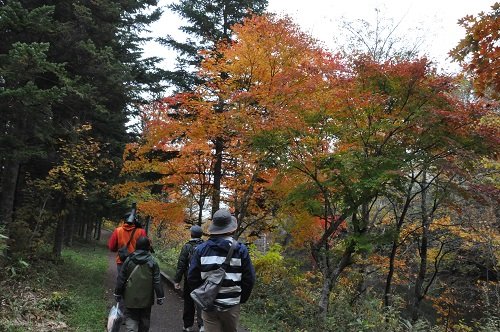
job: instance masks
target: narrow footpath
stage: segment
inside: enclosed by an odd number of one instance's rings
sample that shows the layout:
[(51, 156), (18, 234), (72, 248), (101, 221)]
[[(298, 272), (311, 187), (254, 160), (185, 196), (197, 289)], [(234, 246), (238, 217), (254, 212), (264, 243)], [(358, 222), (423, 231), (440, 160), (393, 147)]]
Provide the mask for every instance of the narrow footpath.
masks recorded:
[[(163, 305), (153, 305), (152, 310), (150, 332), (182, 332), (183, 324), (182, 320), (183, 306), (183, 300), (179, 292), (175, 290), (172, 283), (166, 278), (162, 278), (162, 282), (165, 294), (165, 301)], [(113, 294), (115, 286), (117, 274), (116, 268), (115, 257), (116, 253), (109, 252), (108, 257), (109, 262), (106, 283), (106, 292), (105, 296), (110, 300), (107, 308), (108, 312), (111, 307), (115, 304)], [(109, 231), (103, 231), (101, 239), (105, 244), (110, 235)], [(248, 332), (248, 331), (240, 327), (237, 332)], [(124, 324), (119, 332), (126, 332)], [(196, 331), (198, 331), (195, 325)]]
[[(164, 279), (162, 281), (165, 294), (165, 301), (163, 305), (153, 305), (152, 310), (150, 332), (181, 332), (183, 326), (182, 322), (183, 300), (174, 289), (172, 284)], [(109, 261), (106, 285), (106, 296), (109, 300), (108, 311), (115, 304), (113, 294), (115, 286), (117, 274), (115, 259), (115, 253), (109, 251), (108, 260)], [(102, 235), (102, 241), (106, 243), (111, 233), (104, 231)], [(121, 332), (125, 332), (125, 327), (123, 324), (122, 327)]]
[[(163, 286), (165, 293), (165, 301), (163, 305), (153, 305), (152, 310), (150, 332), (182, 332), (182, 312), (183, 304), (182, 299), (174, 290), (171, 284), (163, 280)], [(115, 304), (113, 296), (113, 293), (116, 281), (117, 274), (115, 260), (115, 253), (109, 252), (108, 257), (109, 261), (108, 270), (107, 287), (106, 287), (109, 304), (108, 308)], [(121, 332), (125, 332), (125, 327), (123, 324)]]

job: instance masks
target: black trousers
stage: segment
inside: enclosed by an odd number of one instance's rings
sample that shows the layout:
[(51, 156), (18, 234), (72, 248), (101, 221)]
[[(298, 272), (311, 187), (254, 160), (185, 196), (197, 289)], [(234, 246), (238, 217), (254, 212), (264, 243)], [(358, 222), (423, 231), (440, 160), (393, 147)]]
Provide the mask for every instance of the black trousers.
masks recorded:
[(201, 310), (197, 310), (194, 302), (190, 295), (191, 289), (187, 285), (186, 279), (184, 282), (183, 300), (184, 298), (183, 319), (184, 327), (190, 327), (194, 325), (194, 318), (196, 312), (198, 326), (203, 325), (203, 321), (201, 317)]

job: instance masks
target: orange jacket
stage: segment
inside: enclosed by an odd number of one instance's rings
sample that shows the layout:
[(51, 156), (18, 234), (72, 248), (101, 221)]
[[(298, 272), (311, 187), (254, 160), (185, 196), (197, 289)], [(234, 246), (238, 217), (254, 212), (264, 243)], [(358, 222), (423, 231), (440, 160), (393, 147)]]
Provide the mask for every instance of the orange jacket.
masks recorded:
[[(125, 246), (129, 240), (132, 234), (132, 231), (136, 228), (134, 224), (123, 223), (124, 224), (116, 228), (113, 232), (108, 242), (108, 247), (110, 251), (117, 252), (119, 248)], [(137, 228), (134, 234), (134, 236), (129, 243), (128, 248), (129, 253), (134, 252), (137, 239), (142, 236), (147, 236), (145, 230), (141, 228)], [(116, 264), (123, 264), (118, 255), (116, 255)]]

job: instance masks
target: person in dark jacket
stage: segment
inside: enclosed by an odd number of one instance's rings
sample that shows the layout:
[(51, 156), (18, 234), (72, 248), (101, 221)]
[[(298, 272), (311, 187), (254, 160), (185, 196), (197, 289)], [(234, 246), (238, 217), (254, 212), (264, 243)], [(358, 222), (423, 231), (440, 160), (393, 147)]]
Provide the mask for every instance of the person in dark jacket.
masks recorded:
[[(238, 243), (234, 251), (219, 293), (215, 301), (215, 308), (210, 311), (202, 310), (202, 316), (204, 323), (205, 332), (236, 332), (239, 324), (240, 304), (246, 302), (249, 298), (255, 282), (255, 271), (245, 244)], [(220, 209), (214, 213), (211, 224), (208, 229), (210, 236), (208, 240), (198, 246), (192, 256), (188, 273), (188, 283), (190, 288), (194, 289), (200, 286), (206, 278), (224, 262), (233, 241), (237, 241), (231, 237), (237, 229), (237, 220), (225, 209)]]
[(154, 293), (156, 294), (157, 304), (162, 305), (164, 301), (164, 293), (161, 282), (159, 265), (151, 255), (150, 250), (150, 241), (147, 237), (141, 236), (136, 243), (136, 249), (124, 262), (120, 273), (117, 278), (117, 282), (114, 295), (118, 303), (122, 296), (125, 307), (125, 321), (127, 332), (148, 332), (150, 326), (151, 308), (154, 302)]
[(201, 226), (195, 225), (190, 228), (191, 239), (183, 245), (178, 259), (176, 273), (174, 279), (174, 286), (176, 289), (180, 289), (180, 283), (182, 279), (184, 279), (183, 292), (184, 305), (183, 312), (183, 331), (195, 331), (193, 330), (195, 311), (197, 315), (197, 323), (200, 331), (204, 331), (203, 326), (203, 322), (201, 316), (201, 310), (195, 307), (195, 304), (190, 295), (192, 289), (188, 286), (187, 279), (187, 275), (190, 259), (195, 248), (203, 242), (201, 238), (203, 233)]

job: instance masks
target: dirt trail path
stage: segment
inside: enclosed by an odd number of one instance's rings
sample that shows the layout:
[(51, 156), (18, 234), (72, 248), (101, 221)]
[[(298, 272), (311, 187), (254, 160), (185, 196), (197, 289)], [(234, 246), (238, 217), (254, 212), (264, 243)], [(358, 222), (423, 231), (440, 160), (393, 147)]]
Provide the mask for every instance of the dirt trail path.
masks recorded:
[[(174, 291), (173, 287), (170, 283), (163, 281), (163, 286), (165, 293), (165, 303), (161, 306), (155, 304), (152, 308), (151, 325), (150, 332), (182, 332), (182, 311), (183, 305), (182, 298)], [(115, 260), (115, 253), (110, 252), (108, 255), (109, 264), (106, 285), (106, 295), (109, 300), (108, 311), (114, 303), (113, 294), (116, 281), (116, 276), (117, 274)], [(103, 234), (103, 241), (107, 241), (108, 234)], [(122, 326), (121, 332), (125, 332), (124, 326)]]
[[(173, 284), (164, 278), (162, 281), (165, 294), (165, 303), (161, 306), (154, 304), (152, 310), (150, 332), (182, 332), (183, 324), (182, 320), (183, 306), (183, 300), (179, 293), (174, 290)], [(115, 253), (109, 251), (108, 258), (109, 263), (106, 284), (106, 296), (109, 300), (108, 309), (108, 313), (111, 306), (115, 304), (113, 296), (117, 274), (115, 259)], [(106, 244), (111, 232), (104, 230), (100, 240)], [(240, 326), (237, 332), (249, 332), (249, 331)], [(125, 332), (124, 324), (119, 332)]]

